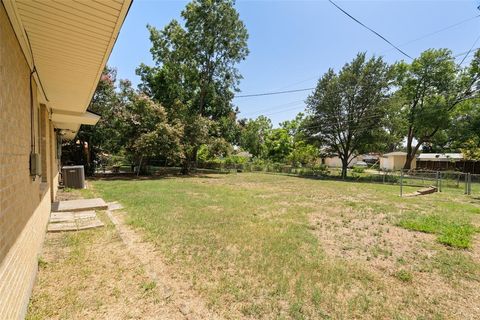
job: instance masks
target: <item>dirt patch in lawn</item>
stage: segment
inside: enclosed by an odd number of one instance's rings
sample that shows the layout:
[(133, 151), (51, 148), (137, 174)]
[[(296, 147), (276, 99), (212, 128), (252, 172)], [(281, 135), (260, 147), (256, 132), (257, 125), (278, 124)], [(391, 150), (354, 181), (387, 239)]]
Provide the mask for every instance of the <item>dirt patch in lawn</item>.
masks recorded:
[[(387, 300), (401, 304), (412, 299), (404, 309), (405, 313), (413, 317), (420, 306), (432, 310), (434, 316), (447, 315), (454, 318), (465, 319), (475, 319), (480, 312), (480, 307), (478, 303), (480, 296), (478, 288), (480, 274), (474, 270), (468, 275), (457, 274), (453, 276), (444, 274), (446, 268), (465, 270), (463, 264), (470, 263), (468, 259), (457, 262), (444, 256), (440, 262), (439, 254), (448, 254), (449, 250), (436, 242), (436, 235), (410, 231), (396, 226), (392, 222), (392, 217), (385, 214), (375, 213), (370, 210), (358, 210), (348, 207), (330, 205), (319, 211), (313, 212), (309, 218), (311, 228), (327, 256), (359, 264), (380, 279), (385, 286), (396, 289), (385, 291)], [(472, 250), (465, 252), (460, 251), (456, 255), (477, 256), (478, 246), (478, 240)], [(472, 268), (478, 267), (478, 260), (472, 259)]]
[(337, 209), (333, 214), (324, 211), (310, 214), (310, 221), (313, 231), (320, 241), (322, 246), (329, 255), (334, 257), (365, 262), (382, 271), (388, 271), (395, 267), (398, 263), (415, 264), (419, 256), (431, 257), (436, 252), (428, 247), (435, 239), (434, 235), (422, 233), (414, 233), (391, 224), (390, 217), (384, 214), (377, 214), (366, 212), (361, 213), (351, 208)]

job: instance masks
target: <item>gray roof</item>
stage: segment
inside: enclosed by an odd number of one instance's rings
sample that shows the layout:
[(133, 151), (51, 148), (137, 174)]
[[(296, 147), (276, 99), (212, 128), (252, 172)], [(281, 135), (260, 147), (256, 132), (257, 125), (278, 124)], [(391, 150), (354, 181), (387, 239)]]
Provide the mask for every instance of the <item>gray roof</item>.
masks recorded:
[(397, 156), (403, 155), (401, 156), (406, 156), (407, 154), (406, 152), (398, 151), (394, 151), (396, 152), (392, 152), (384, 154), (383, 156), (395, 156), (399, 155)]
[(444, 161), (461, 160), (464, 158), (462, 153), (421, 153), (417, 158), (417, 159), (425, 161)]

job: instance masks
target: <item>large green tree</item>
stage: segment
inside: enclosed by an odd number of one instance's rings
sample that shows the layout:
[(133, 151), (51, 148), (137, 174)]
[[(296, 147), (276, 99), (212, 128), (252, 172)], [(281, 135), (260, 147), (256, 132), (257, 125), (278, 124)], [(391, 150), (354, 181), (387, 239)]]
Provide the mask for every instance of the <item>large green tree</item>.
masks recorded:
[(120, 90), (118, 94), (120, 103), (123, 107), (119, 117), (123, 124), (118, 130), (121, 134), (123, 138), (123, 146), (127, 152), (127, 154), (132, 161), (140, 165), (145, 164), (147, 159), (154, 158), (160, 158), (175, 163), (182, 159), (184, 155), (181, 143), (181, 139), (183, 134), (183, 126), (179, 121), (175, 122), (168, 122), (165, 109), (160, 105), (144, 94), (138, 92), (132, 88), (130, 81), (125, 80), (120, 82)]
[(265, 144), (266, 138), (269, 134), (272, 129), (272, 124), (270, 119), (262, 115), (254, 119), (250, 119), (245, 121), (241, 121), (240, 146), (245, 150), (252, 154), (254, 157), (261, 158), (265, 156), (266, 152), (266, 148)]
[(406, 145), (407, 157), (404, 169), (410, 169), (412, 161), (422, 145), (432, 142), (438, 134), (452, 126), (452, 120), (456, 110), (459, 105), (473, 96), (474, 92), (474, 85), (479, 79), (479, 68), (480, 56), (477, 52), (470, 66), (462, 70), (455, 62), (450, 50), (446, 49), (431, 49), (424, 52), (410, 63), (401, 62), (395, 65), (398, 90), (396, 94), (402, 107), (404, 117), (406, 124)]
[(391, 77), (391, 68), (380, 58), (373, 57), (367, 60), (365, 53), (359, 53), (353, 61), (344, 65), (340, 72), (336, 73), (331, 69), (321, 77), (314, 92), (306, 99), (307, 107), (310, 113), (309, 122), (307, 129), (311, 138), (318, 141), (321, 146), (329, 153), (337, 155), (342, 160), (342, 177), (346, 178), (347, 168), (353, 156), (357, 153), (365, 152), (375, 139), (375, 131), (379, 129), (385, 115), (384, 108), (388, 93)]
[(175, 19), (161, 30), (148, 26), (152, 46), (151, 51), (155, 64), (154, 68), (142, 65), (136, 70), (142, 79), (141, 89), (166, 108), (170, 120), (178, 119), (185, 125), (182, 141), (184, 145), (185, 157), (183, 166), (185, 174), (196, 162), (198, 148), (203, 144), (208, 143), (208, 137), (222, 135), (224, 131), (211, 130), (211, 125), (219, 121), (226, 124), (225, 118), (230, 119), (235, 112), (232, 101), (241, 77), (236, 65), (248, 56), (247, 42), (248, 34), (245, 26), (234, 7), (234, 0), (194, 0), (182, 11), (183, 25)]
[(294, 120), (290, 120), (280, 123), (280, 127), (288, 132), (288, 134), (291, 138), (291, 150), (286, 159), (289, 164), (296, 166), (300, 165), (304, 166), (309, 164), (312, 165), (319, 159), (319, 148), (310, 142), (305, 130), (305, 126), (308, 125), (308, 119), (306, 118), (304, 113), (298, 113)]

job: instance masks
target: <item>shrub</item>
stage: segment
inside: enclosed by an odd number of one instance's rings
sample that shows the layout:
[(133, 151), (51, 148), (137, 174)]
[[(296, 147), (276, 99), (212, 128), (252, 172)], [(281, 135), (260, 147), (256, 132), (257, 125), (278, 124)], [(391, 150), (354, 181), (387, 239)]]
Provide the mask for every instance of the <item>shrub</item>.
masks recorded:
[(365, 168), (364, 167), (354, 166), (352, 170), (353, 173), (363, 173), (365, 172)]
[(319, 164), (319, 165), (312, 166), (312, 168), (311, 169), (313, 174), (317, 176), (326, 176), (330, 173), (327, 166), (323, 164)]

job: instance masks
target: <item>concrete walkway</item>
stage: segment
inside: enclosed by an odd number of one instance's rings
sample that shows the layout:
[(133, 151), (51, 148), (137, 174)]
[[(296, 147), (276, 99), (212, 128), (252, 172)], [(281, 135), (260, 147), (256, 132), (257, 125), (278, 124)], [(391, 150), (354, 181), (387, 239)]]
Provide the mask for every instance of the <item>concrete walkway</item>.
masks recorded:
[(103, 199), (99, 198), (95, 198), (93, 199), (87, 199), (69, 200), (56, 202), (52, 203), (52, 212), (70, 212), (90, 210), (106, 210), (108, 207), (107, 203)]
[(104, 223), (100, 221), (97, 217), (95, 210), (104, 210), (108, 208), (107, 202), (100, 198), (93, 199), (84, 199), (60, 201), (52, 204), (52, 211), (49, 222), (48, 229), (49, 232), (58, 232), (83, 230), (92, 228), (103, 227)]

